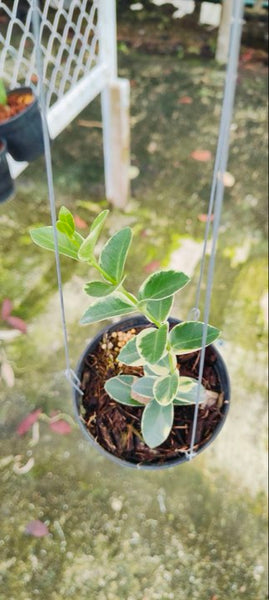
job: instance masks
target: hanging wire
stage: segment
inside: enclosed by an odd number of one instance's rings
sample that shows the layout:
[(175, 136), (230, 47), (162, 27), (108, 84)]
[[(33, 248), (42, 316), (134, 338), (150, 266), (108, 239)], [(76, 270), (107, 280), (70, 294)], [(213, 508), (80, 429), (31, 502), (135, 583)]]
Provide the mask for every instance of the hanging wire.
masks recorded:
[(50, 139), (46, 115), (46, 103), (45, 92), (43, 82), (43, 62), (40, 39), (40, 12), (38, 0), (33, 0), (32, 22), (35, 41), (35, 51), (39, 90), (39, 101), (42, 120), (42, 126), (44, 146), (44, 152), (46, 168), (48, 190), (51, 218), (53, 230), (57, 278), (59, 294), (61, 316), (64, 344), (66, 367), (65, 374), (72, 386), (82, 395), (83, 393), (79, 386), (79, 380), (75, 372), (71, 369), (70, 362), (65, 312), (64, 305), (62, 283), (59, 252), (57, 231), (56, 222), (57, 218), (56, 216), (55, 197), (53, 179), (52, 161), (50, 143)]
[(206, 291), (204, 314), (204, 321), (199, 369), (198, 387), (196, 398), (190, 447), (186, 454), (190, 460), (195, 456), (194, 448), (197, 426), (199, 404), (205, 357), (207, 331), (208, 326), (213, 280), (215, 263), (216, 251), (224, 192), (224, 175), (227, 166), (229, 146), (229, 138), (232, 114), (235, 94), (243, 18), (243, 0), (233, 0), (230, 34), (228, 60), (224, 90), (223, 102), (216, 156), (213, 174), (209, 206), (207, 217), (203, 250), (199, 278), (197, 288), (194, 311), (199, 315), (199, 308), (201, 285), (205, 268), (205, 261), (212, 213), (214, 216), (212, 234), (212, 245), (208, 269)]
[[(229, 145), (229, 135), (234, 101), (243, 17), (243, 0), (234, 0), (233, 5), (229, 46), (229, 55), (224, 90), (224, 94), (216, 156), (214, 167), (203, 249), (200, 271), (194, 307), (191, 311), (196, 321), (200, 315), (199, 306), (202, 280), (204, 275), (206, 254), (212, 213), (214, 217), (212, 236), (212, 246), (208, 270), (204, 315), (204, 321), (199, 371), (198, 387), (196, 399), (190, 447), (186, 454), (190, 461), (195, 455), (194, 449), (201, 387), (205, 356), (206, 340), (210, 307), (218, 234), (223, 200), (224, 186), (223, 178), (227, 165)], [(39, 84), (39, 98), (42, 120), (42, 125), (49, 199), (55, 249), (56, 268), (60, 302), (66, 364), (66, 369), (65, 373), (72, 386), (82, 395), (79, 385), (79, 379), (70, 366), (67, 331), (63, 295), (57, 232), (55, 200), (50, 142), (46, 113), (45, 94), (43, 84), (43, 63), (40, 42), (40, 13), (38, 0), (33, 0), (33, 6), (32, 21), (35, 40), (36, 61)]]

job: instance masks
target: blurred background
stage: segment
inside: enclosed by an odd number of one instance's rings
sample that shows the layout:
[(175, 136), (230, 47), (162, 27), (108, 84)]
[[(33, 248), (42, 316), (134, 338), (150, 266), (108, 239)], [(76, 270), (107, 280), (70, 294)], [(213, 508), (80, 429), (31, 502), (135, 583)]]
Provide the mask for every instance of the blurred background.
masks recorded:
[[(51, 222), (43, 157), (31, 164), (16, 181), (16, 196), (0, 206), (1, 251), (0, 278), (2, 317), (0, 325), (1, 397), (1, 529), (0, 598), (11, 600), (60, 600), (64, 598), (83, 600), (266, 600), (266, 483), (267, 247), (266, 208), (267, 189), (267, 10), (265, 2), (250, 2), (246, 5), (228, 169), (225, 175), (225, 195), (215, 273), (210, 321), (223, 331), (218, 345), (230, 373), (232, 390), (231, 408), (226, 424), (216, 441), (193, 462), (161, 472), (141, 472), (116, 466), (100, 456), (85, 441), (73, 419), (72, 395), (64, 374), (65, 365), (54, 255), (31, 245), (29, 228)], [(201, 3), (183, 2), (117, 1), (119, 75), (131, 81), (131, 193), (124, 211), (112, 207), (104, 237), (126, 224), (133, 226), (135, 237), (128, 261), (128, 286), (135, 292), (143, 279), (157, 268), (173, 266), (192, 275), (192, 283), (177, 296), (173, 316), (186, 319), (194, 303), (217, 140), (226, 65), (216, 61), (219, 25), (201, 21)], [(83, 236), (99, 211), (108, 207), (104, 187), (100, 101), (97, 97), (53, 143), (52, 154), (57, 209), (64, 203), (75, 215), (77, 225)], [(98, 331), (98, 326), (81, 327), (78, 320), (90, 302), (82, 290), (91, 275), (88, 268), (62, 257), (61, 263), (71, 361), (74, 368), (89, 339)], [(25, 6), (19, 2), (19, 19), (25, 19)], [(3, 32), (9, 23), (3, 13), (0, 23)], [(7, 307), (14, 319), (6, 323)]]

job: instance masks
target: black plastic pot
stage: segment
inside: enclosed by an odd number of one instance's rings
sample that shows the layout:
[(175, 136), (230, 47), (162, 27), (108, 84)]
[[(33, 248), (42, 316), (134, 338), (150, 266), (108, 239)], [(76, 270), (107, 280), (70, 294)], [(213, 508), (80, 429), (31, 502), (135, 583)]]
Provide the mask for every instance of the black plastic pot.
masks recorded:
[[(134, 468), (141, 470), (158, 470), (171, 467), (186, 462), (189, 458), (183, 454), (162, 464), (136, 464), (117, 457), (113, 455), (103, 448), (93, 437), (83, 422), (81, 415), (82, 397), (74, 387), (74, 409), (76, 418), (83, 433), (92, 446), (96, 448), (100, 453), (119, 465)], [(149, 325), (147, 319), (142, 316), (135, 316), (137, 317), (126, 318), (103, 329), (97, 334), (89, 344), (80, 358), (76, 371), (77, 377), (81, 380), (84, 367), (84, 362), (87, 356), (95, 351), (104, 334), (109, 334), (115, 331), (126, 331), (134, 327), (139, 327)], [(213, 442), (221, 430), (226, 419), (229, 408), (230, 400), (230, 383), (229, 378), (225, 364), (221, 356), (215, 346), (211, 345), (217, 358), (214, 363), (214, 367), (221, 385), (221, 390), (224, 395), (224, 402), (221, 409), (222, 417), (209, 441), (205, 443), (198, 449), (197, 454), (200, 453)], [(175, 325), (181, 321), (171, 318), (169, 321), (171, 325)]]
[[(25, 108), (22, 112), (4, 122), (0, 123), (0, 136), (6, 140), (8, 151), (15, 160), (31, 162), (44, 153), (42, 126), (41, 115), (39, 109), (37, 97), (33, 102)], [(11, 91), (7, 94), (22, 94), (29, 93), (33, 94), (33, 90), (29, 87), (21, 87)]]
[(2, 203), (10, 198), (13, 194), (15, 189), (14, 186), (14, 182), (10, 174), (9, 168), (6, 155), (6, 144), (5, 140), (0, 138), (0, 203)]

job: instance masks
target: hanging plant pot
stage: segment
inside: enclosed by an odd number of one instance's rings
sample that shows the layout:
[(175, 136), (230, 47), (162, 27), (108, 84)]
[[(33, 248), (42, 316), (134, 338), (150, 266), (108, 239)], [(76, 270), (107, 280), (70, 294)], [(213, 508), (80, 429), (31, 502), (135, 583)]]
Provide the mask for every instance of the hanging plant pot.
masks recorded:
[(0, 203), (5, 201), (13, 195), (14, 191), (14, 183), (10, 173), (6, 155), (6, 144), (5, 140), (0, 138)]
[[(135, 376), (143, 374), (142, 367), (129, 367), (119, 364), (116, 358), (124, 344), (136, 333), (151, 325), (144, 317), (137, 316), (133, 318), (127, 318), (102, 330), (90, 343), (80, 359), (76, 373), (81, 382), (82, 397), (76, 389), (74, 395), (74, 403), (75, 413), (81, 428), (90, 443), (104, 455), (120, 465), (145, 469), (160, 469), (180, 464), (188, 460), (186, 453), (190, 449), (194, 411), (194, 405), (175, 407), (173, 428), (167, 440), (157, 448), (150, 448), (143, 442), (140, 425), (143, 409), (120, 404), (114, 401), (104, 390), (105, 381), (120, 372)], [(199, 406), (194, 452), (200, 453), (216, 438), (224, 423), (229, 409), (230, 395), (230, 385), (225, 365), (214, 345), (209, 345), (206, 350), (203, 378), (203, 384), (207, 390), (205, 402)], [(178, 356), (178, 364), (180, 375), (198, 379), (200, 351)], [(179, 320), (169, 319), (170, 327), (179, 324)]]
[(0, 105), (0, 136), (6, 140), (8, 151), (15, 160), (31, 162), (44, 153), (41, 115), (39, 110), (38, 101), (30, 87), (22, 87), (11, 91), (7, 93), (7, 105)]

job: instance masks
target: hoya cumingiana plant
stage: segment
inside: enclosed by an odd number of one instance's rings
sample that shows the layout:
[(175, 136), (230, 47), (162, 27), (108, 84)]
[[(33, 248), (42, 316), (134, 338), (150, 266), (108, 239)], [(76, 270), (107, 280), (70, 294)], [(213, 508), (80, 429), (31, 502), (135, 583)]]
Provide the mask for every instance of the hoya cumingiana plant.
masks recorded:
[[(132, 230), (128, 227), (124, 227), (107, 240), (99, 252), (99, 257), (96, 256), (96, 244), (102, 230), (109, 211), (105, 210), (96, 217), (86, 238), (76, 231), (74, 219), (70, 211), (63, 206), (59, 212), (57, 224), (57, 236), (59, 253), (91, 266), (97, 271), (98, 279), (85, 284), (85, 293), (95, 299), (80, 320), (83, 325), (138, 312), (145, 316), (150, 324), (126, 343), (117, 356), (118, 364), (142, 368), (143, 376), (128, 375), (120, 372), (106, 381), (105, 388), (108, 395), (120, 404), (135, 407), (144, 407), (141, 423), (141, 430), (145, 443), (152, 448), (159, 446), (166, 440), (172, 428), (174, 416), (174, 406), (190, 405), (196, 402), (198, 381), (190, 377), (181, 376), (177, 362), (177, 356), (194, 352), (202, 347), (203, 323), (195, 321), (181, 322), (169, 330), (169, 317), (173, 303), (174, 295), (189, 283), (189, 277), (182, 272), (170, 269), (157, 271), (149, 276), (141, 285), (136, 295), (126, 288), (125, 263), (132, 239)], [(33, 241), (43, 248), (54, 251), (53, 227), (48, 226), (34, 229), (30, 232)], [(207, 328), (206, 346), (215, 341), (221, 332), (209, 324)], [(200, 395), (200, 403), (205, 400), (205, 390), (201, 384)]]

